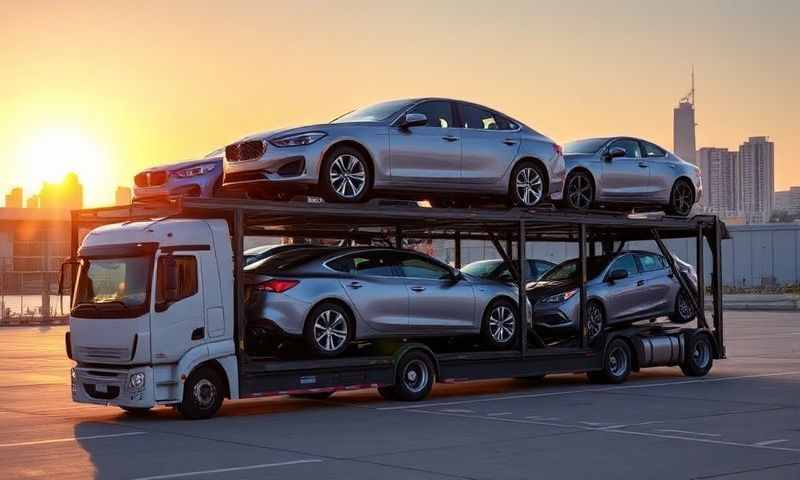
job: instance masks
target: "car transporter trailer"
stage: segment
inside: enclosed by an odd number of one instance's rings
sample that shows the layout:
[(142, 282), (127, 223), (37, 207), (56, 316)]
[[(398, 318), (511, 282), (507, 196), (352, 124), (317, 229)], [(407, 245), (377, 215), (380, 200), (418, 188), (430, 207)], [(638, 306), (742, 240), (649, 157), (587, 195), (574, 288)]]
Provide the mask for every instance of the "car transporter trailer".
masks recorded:
[[(128, 206), (80, 210), (72, 212), (71, 251), (75, 256), (84, 231), (110, 223), (163, 218), (227, 219), (234, 253), (234, 336), (238, 369), (238, 391), (232, 399), (286, 394), (324, 397), (334, 391), (376, 387), (390, 399), (417, 400), (427, 395), (434, 381), (444, 382), (513, 377), (539, 377), (547, 374), (586, 372), (593, 381), (620, 382), (632, 371), (647, 367), (680, 365), (686, 375), (705, 375), (713, 360), (725, 357), (721, 284), (721, 241), (728, 236), (725, 226), (716, 216), (700, 215), (688, 218), (659, 215), (630, 215), (600, 211), (578, 212), (546, 208), (498, 210), (426, 208), (407, 202), (373, 200), (363, 205), (220, 199), (171, 198), (160, 202), (138, 203)], [(402, 247), (404, 239), (444, 239), (454, 241), (455, 266), (460, 268), (462, 240), (489, 240), (508, 263), (517, 286), (526, 286), (526, 241), (577, 242), (579, 263), (580, 327), (575, 339), (548, 344), (534, 332), (518, 336), (514, 350), (488, 351), (484, 348), (437, 348), (412, 339), (392, 343), (392, 349), (330, 359), (285, 359), (253, 356), (245, 349), (246, 318), (244, 312), (243, 253), (245, 236), (336, 239), (345, 244), (392, 244)], [(659, 322), (638, 324), (605, 331), (589, 342), (586, 325), (586, 261), (599, 247), (604, 254), (622, 250), (627, 241), (654, 240), (697, 311), (696, 326), (680, 326)], [(696, 238), (698, 289), (684, 279), (663, 239)], [(707, 321), (704, 309), (704, 247), (707, 242), (711, 256), (712, 322)], [(524, 332), (527, 306), (524, 288), (519, 288), (517, 332)]]

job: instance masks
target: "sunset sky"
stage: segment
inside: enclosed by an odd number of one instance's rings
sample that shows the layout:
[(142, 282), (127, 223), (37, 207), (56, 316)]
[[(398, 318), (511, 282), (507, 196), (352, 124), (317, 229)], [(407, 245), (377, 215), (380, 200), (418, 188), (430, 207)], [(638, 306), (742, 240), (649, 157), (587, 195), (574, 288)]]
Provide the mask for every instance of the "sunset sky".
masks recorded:
[(690, 66), (695, 65), (697, 89), (697, 145), (735, 148), (749, 136), (769, 135), (776, 144), (776, 188), (800, 185), (800, 91), (800, 2), (796, 1), (485, 1), (275, 1), (206, 2), (158, 1), (59, 1), (3, 0), (0, 27), (0, 194), (19, 184), (28, 198), (45, 180), (58, 180), (68, 171), (76, 171), (85, 184), (88, 205), (111, 203), (116, 185), (132, 185), (132, 176), (143, 167), (201, 156), (248, 133), (310, 122), (326, 121), (354, 107), (384, 99), (417, 96), (448, 96), (476, 101), (504, 111), (562, 143), (580, 137), (620, 133), (646, 137), (672, 150), (672, 109), (688, 90)]

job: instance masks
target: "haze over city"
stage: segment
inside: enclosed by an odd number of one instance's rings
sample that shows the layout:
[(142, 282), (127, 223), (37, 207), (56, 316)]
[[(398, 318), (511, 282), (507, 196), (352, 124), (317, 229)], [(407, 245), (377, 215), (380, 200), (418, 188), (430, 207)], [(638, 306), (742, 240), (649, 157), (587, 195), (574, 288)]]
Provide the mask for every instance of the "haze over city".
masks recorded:
[(736, 148), (750, 136), (768, 136), (776, 145), (775, 189), (800, 184), (800, 168), (792, 152), (800, 151), (795, 114), (800, 108), (800, 95), (796, 91), (800, 37), (796, 24), (800, 3), (787, 1), (750, 2), (738, 1), (646, 3), (639, 2), (543, 4), (511, 1), (502, 8), (477, 2), (403, 2), (392, 5), (372, 2), (239, 2), (234, 5), (148, 2), (116, 7), (104, 2), (76, 1), (58, 15), (43, 15), (53, 9), (46, 1), (6, 5), (0, 24), (0, 43), (14, 47), (0, 50), (0, 170), (0, 192), (22, 185), (26, 196), (38, 192), (43, 181), (60, 181), (69, 170), (79, 174), (89, 207), (112, 202), (117, 185), (130, 185), (135, 172), (151, 165), (198, 157), (248, 133), (297, 124), (326, 121), (354, 107), (387, 98), (436, 95), (470, 99), (505, 111), (562, 143), (578, 137), (623, 133), (645, 137), (672, 149), (672, 110), (689, 88), (689, 71), (694, 64), (697, 80), (697, 145)]

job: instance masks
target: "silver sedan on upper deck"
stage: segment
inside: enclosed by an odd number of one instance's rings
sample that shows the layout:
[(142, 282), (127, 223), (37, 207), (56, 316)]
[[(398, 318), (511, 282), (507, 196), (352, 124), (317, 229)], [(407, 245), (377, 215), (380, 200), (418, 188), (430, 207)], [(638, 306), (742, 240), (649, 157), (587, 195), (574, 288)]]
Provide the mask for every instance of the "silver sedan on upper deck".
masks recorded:
[(689, 215), (693, 206), (702, 197), (702, 185), (700, 168), (683, 160), (674, 154), (648, 141), (630, 137), (605, 137), (579, 140), (565, 144), (565, 159), (567, 170), (567, 177), (564, 194), (564, 202), (567, 206), (578, 209), (587, 209), (599, 204), (617, 207), (651, 207), (662, 208), (669, 214), (684, 216)]
[(250, 136), (228, 146), (225, 152), (224, 187), (246, 190), (250, 195), (269, 198), (285, 191), (318, 192), (331, 202), (363, 202), (375, 189), (420, 198), (500, 196), (519, 206), (534, 206), (546, 199), (560, 200), (565, 173), (563, 156), (559, 145), (518, 121), (489, 108), (471, 103), (441, 98), (423, 98), (388, 101), (357, 109), (328, 123), (271, 131)]

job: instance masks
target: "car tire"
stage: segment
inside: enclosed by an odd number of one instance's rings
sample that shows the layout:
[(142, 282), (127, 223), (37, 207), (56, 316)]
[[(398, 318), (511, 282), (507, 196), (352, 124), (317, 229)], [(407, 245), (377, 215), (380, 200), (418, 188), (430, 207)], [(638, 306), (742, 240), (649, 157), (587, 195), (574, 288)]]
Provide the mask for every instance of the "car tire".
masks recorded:
[(693, 188), (689, 182), (683, 179), (679, 179), (675, 183), (672, 188), (669, 201), (669, 204), (666, 209), (666, 214), (686, 217), (690, 215), (695, 200)]
[(705, 376), (711, 369), (713, 365), (713, 349), (710, 338), (707, 334), (697, 334), (688, 337), (685, 357), (680, 367), (684, 375), (691, 377), (698, 377)]
[(595, 189), (594, 182), (590, 174), (585, 171), (579, 170), (570, 174), (565, 183), (563, 203), (569, 208), (577, 210), (585, 210), (589, 209), (594, 205), (595, 199)]
[(601, 303), (595, 300), (587, 302), (586, 306), (587, 320), (586, 328), (588, 341), (590, 343), (603, 338), (603, 333), (606, 327), (606, 321), (605, 312)]
[(330, 358), (338, 356), (348, 348), (353, 338), (354, 328), (354, 322), (351, 313), (338, 304), (331, 302), (323, 302), (315, 307), (308, 316), (304, 329), (304, 339), (307, 346), (314, 354), (321, 357)]
[(618, 338), (611, 341), (605, 349), (603, 363), (603, 369), (599, 371), (589, 372), (588, 377), (592, 383), (613, 384), (618, 384), (624, 382), (630, 373), (632, 365), (632, 353), (628, 344), (623, 340)]
[(372, 186), (372, 167), (367, 157), (361, 150), (345, 145), (333, 148), (326, 156), (320, 172), (321, 194), (327, 202), (347, 203), (356, 203), (365, 201)]
[(693, 307), (685, 290), (681, 289), (676, 297), (675, 304), (675, 309), (672, 315), (669, 316), (670, 322), (678, 324), (683, 324), (688, 323), (695, 319), (696, 316), (694, 307)]
[(206, 366), (202, 366), (191, 372), (184, 385), (184, 391), (182, 400), (178, 408), (185, 419), (205, 419), (210, 418), (215, 415), (223, 403), (224, 391), (224, 384), (222, 379), (216, 370)]
[(127, 414), (133, 416), (143, 416), (149, 414), (152, 408), (153, 407), (139, 407), (119, 406)]
[(509, 191), (508, 196), (511, 206), (526, 208), (535, 207), (545, 199), (548, 193), (547, 186), (546, 175), (541, 166), (535, 163), (528, 161), (524, 161), (517, 164), (512, 171), (509, 184)]
[(305, 393), (289, 394), (289, 397), (302, 399), (319, 400), (324, 400), (329, 398), (334, 394), (333, 390), (328, 392), (313, 392)]
[(485, 310), (482, 321), (481, 335), (485, 343), (489, 348), (496, 349), (507, 349), (513, 346), (517, 336), (518, 320), (517, 306), (509, 300), (505, 299), (496, 299)]
[(427, 354), (420, 352), (409, 352), (402, 357), (396, 367), (395, 384), (391, 386), (379, 387), (378, 391), (386, 400), (415, 401), (424, 399), (430, 392), (435, 381), (435, 372), (432, 361)]

